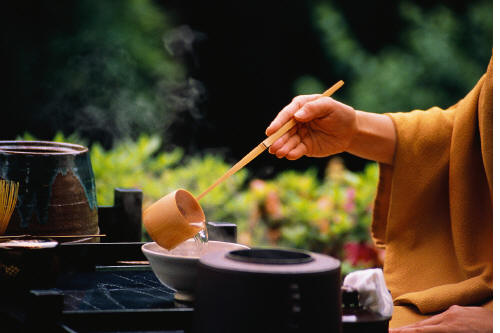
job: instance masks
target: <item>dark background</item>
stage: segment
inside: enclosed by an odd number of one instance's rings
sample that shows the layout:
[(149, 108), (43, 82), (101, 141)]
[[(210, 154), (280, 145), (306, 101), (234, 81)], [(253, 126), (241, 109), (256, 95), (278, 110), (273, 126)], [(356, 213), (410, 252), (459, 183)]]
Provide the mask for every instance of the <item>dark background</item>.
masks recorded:
[[(296, 78), (305, 74), (313, 75), (327, 87), (349, 74), (345, 69), (332, 67), (322, 47), (318, 33), (311, 19), (312, 6), (319, 1), (252, 1), (248, 2), (187, 0), (157, 1), (153, 3), (168, 15), (169, 27), (187, 27), (196, 36), (188, 48), (172, 44), (171, 60), (183, 64), (187, 76), (197, 81), (200, 86), (193, 105), (176, 108), (176, 115), (167, 127), (159, 130), (165, 138), (165, 150), (175, 146), (184, 147), (187, 156), (215, 152), (223, 155), (229, 163), (235, 162), (265, 138), (264, 131), (279, 110), (290, 101), (295, 94), (293, 83)], [(96, 69), (85, 78), (98, 84), (78, 93), (61, 96), (57, 93), (66, 82), (58, 77), (58, 71), (70, 54), (77, 53), (82, 57), (89, 53), (99, 54), (99, 48), (106, 49), (105, 45), (97, 46), (91, 51), (79, 48), (79, 44), (56, 45), (59, 53), (54, 54), (54, 45), (78, 33), (94, 13), (85, 11), (91, 6), (88, 1), (24, 1), (2, 3), (2, 53), (0, 59), (4, 81), (2, 115), (0, 127), (1, 139), (14, 139), (27, 131), (41, 139), (51, 139), (59, 129), (67, 135), (77, 132), (91, 143), (99, 142), (108, 148), (128, 134), (87, 125), (100, 120), (76, 116), (85, 104), (85, 97), (111, 87), (128, 84), (127, 76), (107, 83)], [(385, 47), (403, 42), (400, 32), (406, 23), (399, 14), (400, 1), (333, 1), (341, 11), (355, 37), (369, 53), (375, 54)], [(314, 166), (321, 170), (328, 160), (306, 158), (292, 162), (277, 159), (269, 154), (263, 154), (248, 166), (255, 176), (269, 177), (286, 168), (305, 169)], [(429, 1), (415, 1), (424, 9), (443, 5), (460, 15), (466, 10), (466, 1)], [(358, 170), (364, 167), (366, 161), (346, 154), (341, 155), (351, 170)], [(151, 77), (144, 75), (143, 80), (134, 81), (135, 87), (147, 90)], [(135, 138), (142, 129), (129, 125), (129, 135)], [(346, 86), (334, 95), (341, 101), (350, 82), (346, 80)], [(110, 16), (121, 14), (110, 9)], [(179, 94), (186, 94), (186, 89), (178, 89)], [(110, 124), (116, 124), (117, 120), (110, 120)]]
[[(207, 35), (196, 46), (195, 57), (186, 57), (190, 74), (204, 83), (207, 89), (207, 102), (202, 106), (207, 118), (201, 123), (189, 116), (178, 122), (173, 130), (173, 143), (190, 148), (192, 154), (200, 149), (222, 148), (231, 159), (237, 160), (265, 138), (264, 131), (277, 112), (295, 96), (291, 82), (304, 73), (313, 74), (328, 86), (343, 78), (340, 71), (336, 72), (330, 70), (329, 61), (325, 56), (317, 32), (311, 23), (310, 11), (315, 1), (257, 1), (245, 2), (223, 1), (211, 2), (191, 0), (160, 2), (167, 11), (173, 11), (176, 23), (187, 25)], [(398, 13), (399, 1), (334, 1), (341, 9), (357, 39), (371, 52), (375, 53), (387, 45), (398, 43), (404, 23)], [(313, 165), (322, 171), (328, 159), (304, 158), (291, 162), (265, 154), (253, 161), (249, 168), (260, 177), (266, 177), (286, 168), (305, 169)], [(459, 13), (465, 10), (465, 1), (418, 1), (419, 6), (430, 7), (443, 4)], [(350, 170), (361, 170), (367, 161), (348, 154), (340, 154)], [(342, 89), (334, 95), (342, 101)], [(186, 138), (186, 133), (194, 134)]]

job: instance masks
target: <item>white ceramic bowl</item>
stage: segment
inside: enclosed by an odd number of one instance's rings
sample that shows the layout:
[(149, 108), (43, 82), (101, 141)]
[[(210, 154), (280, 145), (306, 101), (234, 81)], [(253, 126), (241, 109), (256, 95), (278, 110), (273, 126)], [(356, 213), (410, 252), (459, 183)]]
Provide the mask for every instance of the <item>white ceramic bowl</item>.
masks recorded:
[(248, 247), (240, 244), (226, 242), (212, 241), (202, 244), (193, 239), (189, 239), (170, 251), (161, 247), (155, 242), (151, 242), (147, 243), (142, 246), (142, 251), (149, 261), (153, 271), (162, 284), (177, 291), (174, 298), (180, 301), (185, 301), (192, 302), (194, 299), (199, 258), (205, 254), (218, 251), (228, 252), (233, 250), (248, 249)]

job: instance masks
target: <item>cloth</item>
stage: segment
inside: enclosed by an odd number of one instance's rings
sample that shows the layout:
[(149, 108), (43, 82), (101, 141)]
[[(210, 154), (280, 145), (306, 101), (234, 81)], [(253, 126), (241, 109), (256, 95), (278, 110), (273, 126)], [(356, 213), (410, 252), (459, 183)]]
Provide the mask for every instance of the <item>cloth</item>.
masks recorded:
[(371, 311), (379, 314), (382, 316), (388, 317), (392, 316), (393, 310), (393, 303), (391, 295), (387, 289), (382, 270), (378, 268), (368, 269), (356, 271), (347, 274), (342, 285), (348, 286), (358, 291), (360, 306)]
[(464, 306), (473, 305), (491, 304), (493, 284), (493, 224), (492, 184), (493, 172), (492, 152), (493, 138), (492, 101), (493, 63), (491, 59), (487, 71), (465, 98), (445, 111), (436, 107), (426, 111), (418, 110), (407, 113), (388, 114), (395, 124), (397, 137), (395, 157), (392, 165), (380, 164), (380, 174), (373, 216), (372, 234), (375, 244), (386, 249), (384, 268), (385, 280), (394, 300), (395, 308), (391, 327), (397, 327), (415, 322), (442, 311), (455, 304)]

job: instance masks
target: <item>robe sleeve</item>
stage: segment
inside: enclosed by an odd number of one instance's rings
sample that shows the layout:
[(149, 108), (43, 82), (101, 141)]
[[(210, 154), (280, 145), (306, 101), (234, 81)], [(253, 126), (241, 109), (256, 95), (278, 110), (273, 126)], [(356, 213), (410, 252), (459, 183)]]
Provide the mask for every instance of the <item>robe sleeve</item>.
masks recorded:
[[(395, 305), (407, 307), (417, 314), (430, 314), (445, 310), (452, 305), (476, 305), (490, 302), (492, 298), (493, 269), (492, 258), (493, 213), (492, 194), (492, 59), (486, 73), (466, 97), (450, 108), (445, 110), (435, 107), (425, 111), (417, 110), (407, 113), (388, 114), (395, 124), (397, 139), (395, 155), (392, 165), (380, 164), (380, 174), (373, 215), (372, 234), (375, 244), (386, 249), (384, 272), (387, 284), (393, 296)], [(397, 318), (396, 313), (394, 320), (401, 325), (415, 321), (417, 317)]]

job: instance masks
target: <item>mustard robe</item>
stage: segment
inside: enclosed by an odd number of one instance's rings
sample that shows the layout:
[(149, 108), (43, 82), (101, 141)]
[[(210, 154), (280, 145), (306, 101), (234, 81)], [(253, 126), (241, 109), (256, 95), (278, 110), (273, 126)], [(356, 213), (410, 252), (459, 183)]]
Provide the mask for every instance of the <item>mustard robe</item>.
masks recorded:
[(376, 245), (383, 247), (386, 251), (384, 266), (385, 279), (394, 300), (395, 308), (390, 327), (398, 327), (422, 320), (429, 316), (443, 311), (455, 304), (464, 306), (481, 305), (492, 309), (493, 281), (493, 225), (493, 187), (493, 129), (492, 108), (493, 64), (491, 59), (487, 71), (468, 95), (446, 111), (435, 107), (425, 111), (417, 110), (407, 113), (388, 114), (395, 124), (397, 137), (395, 157), (392, 165), (380, 164), (380, 173), (373, 218), (372, 235)]

